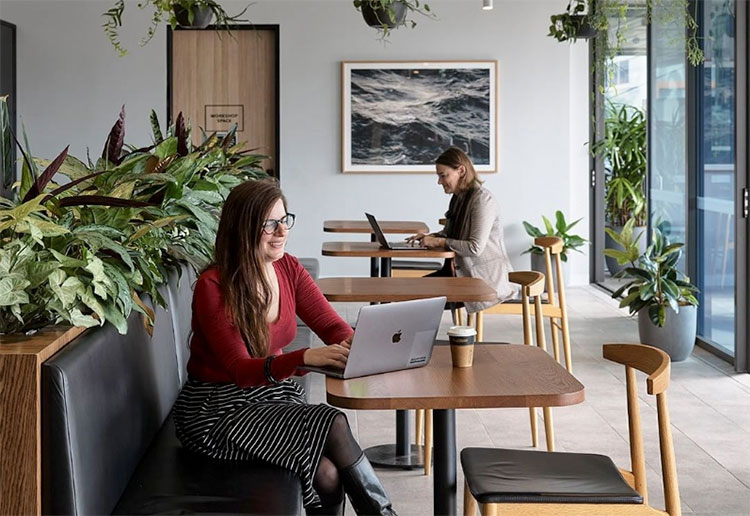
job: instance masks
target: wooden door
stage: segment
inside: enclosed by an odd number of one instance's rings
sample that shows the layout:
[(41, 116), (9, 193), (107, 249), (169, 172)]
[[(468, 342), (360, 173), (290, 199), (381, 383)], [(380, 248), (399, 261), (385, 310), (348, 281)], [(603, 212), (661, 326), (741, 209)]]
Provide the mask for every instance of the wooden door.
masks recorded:
[(200, 127), (208, 134), (227, 132), (236, 122), (238, 142), (247, 142), (245, 147), (270, 157), (262, 163), (269, 174), (279, 177), (278, 115), (279, 111), (278, 78), (278, 27), (254, 26), (235, 29), (230, 35), (225, 31), (212, 29), (198, 30), (189, 29), (170, 31), (169, 48), (168, 110), (170, 120), (174, 120), (180, 111), (192, 122), (193, 144), (200, 144), (202, 137)]

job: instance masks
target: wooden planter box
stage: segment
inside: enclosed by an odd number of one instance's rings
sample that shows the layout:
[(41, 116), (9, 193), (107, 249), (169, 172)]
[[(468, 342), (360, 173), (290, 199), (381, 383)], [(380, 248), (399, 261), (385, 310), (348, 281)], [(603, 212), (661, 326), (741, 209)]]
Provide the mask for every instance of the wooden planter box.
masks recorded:
[(86, 328), (63, 326), (57, 326), (43, 329), (31, 336), (22, 335), (0, 335), (0, 515), (41, 514), (41, 364), (84, 332)]

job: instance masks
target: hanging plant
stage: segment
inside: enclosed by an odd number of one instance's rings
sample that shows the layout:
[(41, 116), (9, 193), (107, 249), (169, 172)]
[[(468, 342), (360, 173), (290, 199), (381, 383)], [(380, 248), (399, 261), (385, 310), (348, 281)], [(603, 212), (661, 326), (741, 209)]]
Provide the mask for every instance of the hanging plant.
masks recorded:
[[(625, 40), (624, 32), (629, 8), (643, 8), (643, 5), (630, 5), (627, 0), (570, 0), (562, 13), (551, 15), (548, 36), (553, 37), (559, 41), (575, 42), (579, 39), (595, 37), (595, 59), (593, 66), (595, 70), (601, 70), (606, 78), (614, 78), (614, 59), (618, 54)], [(685, 51), (688, 62), (694, 66), (702, 64), (705, 58), (697, 40), (697, 24), (690, 10), (689, 0), (645, 0), (646, 23), (657, 21), (665, 25), (680, 21), (686, 27)]]
[[(179, 25), (184, 27), (203, 28), (209, 25), (214, 18), (218, 27), (229, 30), (231, 25), (246, 21), (240, 18), (246, 12), (247, 7), (236, 15), (231, 16), (214, 0), (144, 0), (137, 5), (141, 9), (152, 8), (153, 12), (150, 25), (145, 36), (141, 40), (140, 45), (144, 46), (153, 38), (159, 25), (166, 19), (173, 30)], [(121, 57), (127, 54), (127, 50), (121, 44), (119, 30), (122, 25), (122, 17), (125, 7), (125, 0), (117, 0), (112, 8), (102, 14), (107, 20), (102, 26), (110, 42)]]
[(410, 16), (415, 13), (434, 19), (435, 17), (430, 8), (429, 4), (415, 0), (353, 0), (353, 4), (356, 9), (361, 12), (366, 23), (370, 26), (379, 29), (382, 33), (382, 38), (386, 38), (390, 33), (391, 30), (403, 25), (410, 25), (413, 29), (418, 23)]
[(548, 35), (560, 41), (564, 41), (590, 38), (596, 36), (596, 30), (591, 25), (589, 17), (586, 13), (586, 5), (584, 0), (574, 0), (568, 4), (566, 11), (560, 14), (553, 15), (549, 18), (551, 23)]

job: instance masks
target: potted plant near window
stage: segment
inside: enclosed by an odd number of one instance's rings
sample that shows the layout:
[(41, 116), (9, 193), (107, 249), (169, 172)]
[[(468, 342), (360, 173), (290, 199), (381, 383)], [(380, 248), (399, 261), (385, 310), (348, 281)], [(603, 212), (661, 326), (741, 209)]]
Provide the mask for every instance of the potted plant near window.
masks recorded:
[(412, 29), (417, 25), (416, 21), (410, 17), (411, 14), (417, 13), (430, 18), (435, 18), (428, 4), (419, 0), (353, 0), (353, 4), (356, 9), (361, 12), (366, 23), (370, 26), (379, 29), (382, 33), (382, 37), (385, 38), (389, 35), (391, 30), (403, 25), (410, 25)]
[[(605, 173), (605, 220), (608, 228), (620, 234), (627, 221), (634, 220), (633, 233), (641, 254), (645, 251), (647, 238), (639, 238), (646, 231), (647, 215), (646, 179), (647, 171), (646, 138), (646, 117), (644, 112), (637, 107), (621, 104), (607, 103), (604, 137), (592, 146), (592, 153), (603, 158)], [(607, 254), (605, 258), (610, 273), (613, 277), (622, 270), (623, 266)], [(616, 249), (618, 244), (611, 236), (611, 231), (606, 231), (605, 248)]]
[[(561, 253), (561, 259), (563, 263), (563, 279), (568, 278), (567, 267), (568, 251), (583, 252), (578, 249), (583, 246), (586, 240), (578, 235), (568, 233), (582, 218), (567, 224), (563, 213), (558, 209), (555, 214), (555, 226), (546, 216), (542, 216), (545, 228), (544, 231), (530, 224), (529, 222), (523, 221), (524, 227), (528, 235), (534, 238), (548, 236), (555, 236), (563, 239), (563, 250)], [(530, 253), (531, 257), (531, 269), (546, 274), (546, 264), (543, 248), (533, 245), (522, 254)], [(557, 284), (556, 269), (553, 268), (553, 283)]]
[[(153, 11), (149, 28), (140, 43), (142, 47), (151, 40), (162, 21), (167, 19), (173, 30), (176, 26), (194, 28), (205, 28), (215, 19), (218, 26), (225, 29), (229, 29), (230, 25), (245, 21), (240, 18), (246, 11), (247, 7), (236, 15), (230, 17), (216, 0), (144, 0), (137, 5), (142, 9), (151, 7)], [(122, 57), (128, 51), (122, 46), (119, 35), (119, 29), (122, 25), (122, 16), (125, 6), (124, 0), (117, 0), (112, 8), (102, 14), (106, 20), (102, 27), (111, 43)]]
[(668, 353), (674, 362), (687, 359), (695, 344), (698, 300), (695, 296), (698, 290), (677, 268), (682, 252), (683, 243), (671, 243), (658, 228), (654, 228), (652, 242), (644, 253), (640, 253), (633, 239), (634, 222), (629, 220), (621, 233), (612, 235), (622, 247), (622, 251), (609, 249), (604, 252), (614, 258), (622, 265), (629, 264), (617, 276), (631, 280), (612, 294), (613, 299), (624, 295), (619, 307), (627, 307), (631, 315), (638, 313), (639, 338), (642, 343), (657, 347)]

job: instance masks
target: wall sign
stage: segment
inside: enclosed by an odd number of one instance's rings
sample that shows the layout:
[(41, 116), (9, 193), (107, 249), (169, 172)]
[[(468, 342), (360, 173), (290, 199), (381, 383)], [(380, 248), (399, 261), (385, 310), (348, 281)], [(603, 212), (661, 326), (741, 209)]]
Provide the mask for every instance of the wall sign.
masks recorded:
[(238, 126), (237, 131), (241, 133), (244, 129), (244, 105), (204, 105), (204, 111), (205, 115), (204, 126), (207, 132), (227, 132), (235, 123)]

